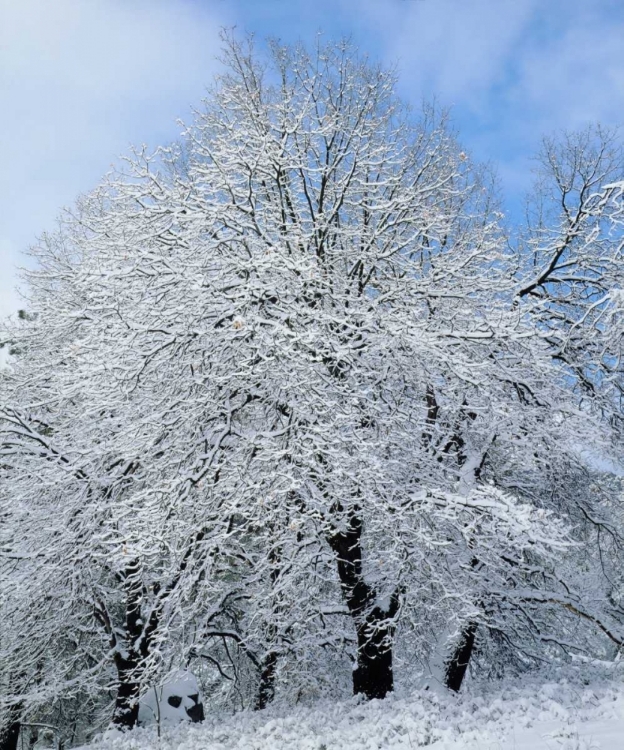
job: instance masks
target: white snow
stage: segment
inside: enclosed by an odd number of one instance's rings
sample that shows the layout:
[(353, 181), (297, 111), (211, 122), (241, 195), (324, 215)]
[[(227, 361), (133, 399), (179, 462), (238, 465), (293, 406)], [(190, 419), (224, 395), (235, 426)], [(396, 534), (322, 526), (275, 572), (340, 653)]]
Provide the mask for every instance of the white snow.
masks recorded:
[(96, 739), (90, 750), (286, 750), (411, 750), (425, 746), (434, 750), (621, 750), (624, 746), (624, 681), (619, 677), (585, 686), (570, 681), (515, 687), (509, 682), (492, 684), (484, 690), (474, 687), (464, 695), (439, 695), (431, 691), (418, 691), (410, 695), (360, 704), (354, 699), (343, 702), (322, 702), (309, 707), (276, 706), (261, 712), (243, 712), (230, 716), (209, 714), (203, 725), (181, 725), (163, 730), (159, 739), (154, 728), (139, 729), (127, 734), (109, 732)]

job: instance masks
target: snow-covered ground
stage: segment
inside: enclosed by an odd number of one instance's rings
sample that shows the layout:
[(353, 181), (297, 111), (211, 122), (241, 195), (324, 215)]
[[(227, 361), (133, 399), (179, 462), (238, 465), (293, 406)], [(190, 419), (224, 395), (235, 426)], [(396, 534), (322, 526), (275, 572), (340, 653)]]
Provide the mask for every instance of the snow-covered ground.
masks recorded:
[(127, 734), (109, 732), (97, 738), (91, 746), (92, 750), (252, 750), (410, 750), (424, 746), (433, 750), (624, 750), (624, 681), (620, 674), (584, 685), (575, 681), (560, 681), (541, 685), (533, 683), (518, 687), (508, 682), (490, 685), (485, 689), (474, 688), (463, 696), (441, 695), (425, 690), (406, 696), (360, 704), (354, 699), (340, 703), (322, 702), (310, 707), (291, 708), (276, 706), (262, 712), (244, 712), (231, 716), (208, 715), (203, 725), (184, 725), (171, 729), (163, 729), (159, 739), (155, 728), (139, 729)]

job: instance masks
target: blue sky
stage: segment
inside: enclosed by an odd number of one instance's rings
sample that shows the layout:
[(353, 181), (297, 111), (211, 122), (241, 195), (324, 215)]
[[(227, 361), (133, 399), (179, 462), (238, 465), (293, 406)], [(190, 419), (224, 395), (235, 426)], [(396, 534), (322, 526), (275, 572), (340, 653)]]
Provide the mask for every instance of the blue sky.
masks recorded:
[(519, 205), (521, 195), (530, 185), (531, 158), (544, 134), (597, 121), (607, 124), (624, 124), (624, 0), (242, 0), (0, 0), (0, 266), (0, 315), (20, 307), (15, 266), (25, 262), (22, 253), (42, 230), (53, 228), (58, 211), (94, 185), (131, 143), (154, 145), (174, 139), (179, 131), (176, 118), (189, 119), (189, 107), (200, 100), (218, 67), (219, 27), (236, 25), (238, 30), (276, 36), (285, 41), (312, 41), (320, 30), (327, 39), (348, 36), (374, 59), (398, 65), (400, 94), (416, 105), (434, 95), (442, 105), (449, 106), (465, 147), (478, 159), (491, 161), (498, 171), (510, 211)]

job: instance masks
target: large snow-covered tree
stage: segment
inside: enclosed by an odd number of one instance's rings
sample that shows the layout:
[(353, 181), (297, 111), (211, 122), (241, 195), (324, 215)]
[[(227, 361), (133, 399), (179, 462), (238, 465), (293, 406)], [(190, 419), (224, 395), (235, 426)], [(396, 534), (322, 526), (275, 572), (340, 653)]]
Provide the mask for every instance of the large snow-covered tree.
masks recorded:
[[(130, 157), (124, 174), (112, 174), (33, 249), (38, 267), (30, 273), (29, 315), (5, 333), (19, 352), (1, 380), (0, 429), (2, 451), (3, 589), (18, 574), (27, 594), (1, 602), (12, 612), (21, 610), (27, 627), (0, 645), (17, 683), (6, 706), (37, 706), (73, 686), (116, 690), (115, 721), (134, 725), (141, 686), (176, 663), (203, 658), (218, 665), (218, 649), (235, 649), (257, 677), (256, 706), (266, 706), (289, 662), (310, 665), (310, 655), (329, 651), (352, 659), (354, 692), (381, 698), (393, 687), (393, 646), (397, 632), (424, 655), (430, 647), (425, 634), (441, 626), (461, 635), (453, 680), (460, 682), (479, 623), (502, 634), (526, 633), (550, 607), (575, 606), (556, 561), (571, 545), (567, 499), (552, 491), (580, 460), (581, 443), (608, 452), (609, 440), (598, 411), (577, 398), (571, 381), (592, 365), (565, 356), (560, 337), (573, 338), (585, 317), (558, 316), (566, 301), (539, 293), (557, 280), (536, 277), (523, 252), (509, 249), (490, 176), (461, 149), (444, 115), (430, 108), (417, 117), (394, 95), (394, 76), (362, 60), (347, 44), (319, 47), (313, 54), (273, 44), (265, 64), (250, 44), (227, 38), (223, 73), (178, 146)], [(69, 607), (60, 630), (50, 606), (24, 611), (40, 586)], [(34, 658), (19, 672), (29, 638), (50, 639), (55, 669)], [(530, 240), (539, 256), (548, 254), (536, 228)], [(597, 206), (615, 205), (614, 187)]]

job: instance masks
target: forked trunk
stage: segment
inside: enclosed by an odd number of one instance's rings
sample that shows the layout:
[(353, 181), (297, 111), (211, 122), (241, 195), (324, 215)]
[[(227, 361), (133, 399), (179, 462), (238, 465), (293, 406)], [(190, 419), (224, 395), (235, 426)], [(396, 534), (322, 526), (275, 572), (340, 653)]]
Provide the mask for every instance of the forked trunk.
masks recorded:
[(382, 699), (393, 690), (393, 676), (392, 653), (395, 624), (394, 620), (399, 608), (398, 592), (394, 593), (387, 609), (374, 605), (376, 598), (376, 591), (363, 579), (361, 538), (362, 532), (362, 522), (355, 509), (350, 518), (346, 531), (337, 532), (329, 536), (328, 541), (336, 556), (339, 579), (349, 612), (353, 619), (357, 635), (357, 665), (353, 673), (353, 690), (355, 695), (363, 695), (368, 699)]

